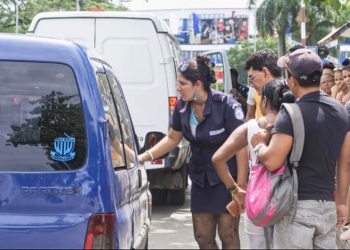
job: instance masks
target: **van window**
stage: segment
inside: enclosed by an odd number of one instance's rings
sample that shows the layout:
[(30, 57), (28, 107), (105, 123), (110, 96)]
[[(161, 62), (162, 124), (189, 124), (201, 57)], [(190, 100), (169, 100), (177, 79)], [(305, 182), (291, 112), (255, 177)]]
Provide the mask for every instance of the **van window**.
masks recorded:
[(86, 156), (86, 138), (85, 125), (82, 106), (75, 78), (72, 69), (66, 65), (53, 63), (46, 63), (10, 61), (0, 61), (0, 171), (45, 171), (74, 170), (83, 166)]
[(117, 103), (116, 99), (113, 95), (109, 84), (107, 78), (106, 74), (98, 74), (98, 85), (102, 100), (105, 114), (105, 119), (107, 120), (109, 132), (111, 157), (112, 159), (114, 169), (126, 168), (130, 166), (130, 162), (134, 162), (134, 155), (133, 148), (129, 146), (129, 141), (128, 137), (125, 133), (125, 127), (128, 127), (129, 125), (125, 119), (121, 118), (120, 114), (123, 112)]
[(124, 97), (121, 92), (120, 85), (118, 85), (117, 81), (114, 76), (110, 75), (108, 75), (108, 80), (112, 89), (112, 90), (117, 108), (121, 126), (125, 146), (127, 163), (127, 167), (130, 168), (134, 167), (134, 146), (135, 144), (133, 134), (131, 118), (130, 118), (127, 106)]

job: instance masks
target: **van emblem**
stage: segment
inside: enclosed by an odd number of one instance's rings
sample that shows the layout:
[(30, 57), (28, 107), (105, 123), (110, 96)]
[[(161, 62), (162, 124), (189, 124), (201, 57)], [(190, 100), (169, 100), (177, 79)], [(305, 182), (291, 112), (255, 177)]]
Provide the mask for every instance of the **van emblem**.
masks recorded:
[(75, 157), (75, 152), (73, 152), (73, 151), (75, 144), (75, 138), (70, 136), (65, 133), (63, 134), (67, 137), (59, 137), (54, 140), (54, 145), (55, 151), (50, 151), (51, 158), (57, 161), (69, 161), (74, 159)]

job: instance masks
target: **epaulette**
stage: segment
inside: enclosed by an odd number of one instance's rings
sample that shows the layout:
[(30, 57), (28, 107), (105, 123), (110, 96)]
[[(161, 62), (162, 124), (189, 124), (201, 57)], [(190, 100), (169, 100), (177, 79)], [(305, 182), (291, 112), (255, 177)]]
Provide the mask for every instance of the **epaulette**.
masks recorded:
[(211, 90), (212, 94), (212, 100), (215, 102), (219, 102), (223, 103), (226, 102), (227, 98), (228, 100), (228, 95), (220, 91), (214, 90), (213, 89)]

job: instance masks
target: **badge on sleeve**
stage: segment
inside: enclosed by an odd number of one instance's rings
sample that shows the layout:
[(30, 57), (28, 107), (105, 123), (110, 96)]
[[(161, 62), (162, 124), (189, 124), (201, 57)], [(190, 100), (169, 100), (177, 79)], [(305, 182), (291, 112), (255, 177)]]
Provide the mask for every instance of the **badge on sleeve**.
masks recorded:
[(234, 111), (236, 119), (240, 120), (244, 120), (244, 114), (241, 108), (236, 108)]

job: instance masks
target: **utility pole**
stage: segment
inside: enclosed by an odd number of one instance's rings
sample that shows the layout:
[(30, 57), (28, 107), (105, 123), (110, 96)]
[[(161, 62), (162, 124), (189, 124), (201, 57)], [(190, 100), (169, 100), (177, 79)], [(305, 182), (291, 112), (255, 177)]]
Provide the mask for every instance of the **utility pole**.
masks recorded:
[(306, 22), (305, 18), (306, 20), (305, 8), (305, 4), (304, 0), (301, 0), (301, 7), (300, 11), (301, 21), (301, 42), (302, 46), (306, 46), (306, 23), (304, 22)]
[(15, 22), (16, 34), (18, 34), (18, 14), (19, 16), (18, 9), (18, 0), (15, 0), (15, 12), (16, 12), (15, 14), (16, 18), (15, 16)]
[(76, 11), (80, 11), (80, 4), (79, 0), (76, 0)]

